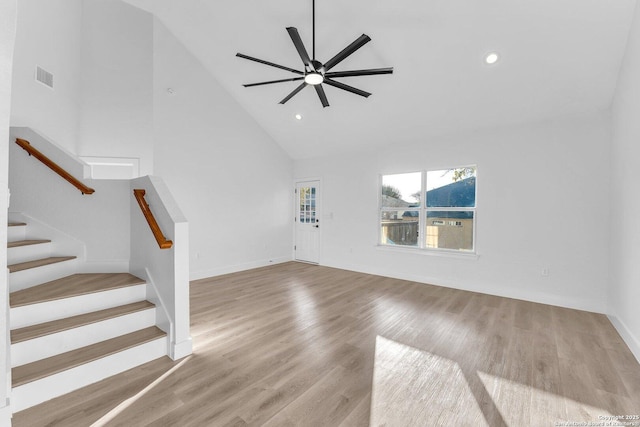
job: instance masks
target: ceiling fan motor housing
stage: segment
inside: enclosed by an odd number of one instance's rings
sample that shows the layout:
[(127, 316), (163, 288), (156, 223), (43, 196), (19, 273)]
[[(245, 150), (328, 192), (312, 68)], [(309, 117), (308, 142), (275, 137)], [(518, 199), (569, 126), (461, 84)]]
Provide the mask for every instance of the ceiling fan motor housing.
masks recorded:
[(311, 61), (311, 63), (315, 71), (323, 75), (324, 76), (325, 69), (323, 64), (318, 61), (314, 59), (314, 60)]

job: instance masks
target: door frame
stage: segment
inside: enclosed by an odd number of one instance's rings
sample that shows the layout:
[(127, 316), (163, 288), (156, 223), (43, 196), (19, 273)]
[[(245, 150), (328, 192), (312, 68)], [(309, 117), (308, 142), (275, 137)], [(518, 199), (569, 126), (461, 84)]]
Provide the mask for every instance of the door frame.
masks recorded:
[[(292, 222), (293, 226), (292, 241), (291, 247), (292, 249), (292, 261), (306, 263), (316, 265), (322, 265), (322, 233), (324, 218), (322, 214), (323, 210), (323, 184), (322, 177), (307, 177), (305, 178), (295, 178), (293, 181), (293, 204), (292, 208), (294, 220)], [(317, 181), (318, 185), (319, 197), (316, 198), (317, 205), (316, 218), (320, 218), (320, 226), (317, 231), (318, 235), (318, 264), (296, 259), (296, 252), (295, 248), (297, 239), (296, 232), (297, 223), (296, 218), (298, 214), (299, 195), (295, 192), (299, 183), (308, 182), (312, 181)]]

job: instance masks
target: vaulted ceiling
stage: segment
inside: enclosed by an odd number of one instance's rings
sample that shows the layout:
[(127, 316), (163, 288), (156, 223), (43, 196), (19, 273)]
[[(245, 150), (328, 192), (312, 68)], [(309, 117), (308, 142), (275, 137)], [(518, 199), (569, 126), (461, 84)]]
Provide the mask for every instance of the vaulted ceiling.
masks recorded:
[[(605, 110), (611, 105), (636, 0), (412, 0), (398, 1), (366, 0), (316, 0), (316, 56), (323, 63), (364, 33), (373, 40), (336, 67), (333, 71), (393, 66), (394, 75), (342, 78), (343, 82), (373, 93), (368, 99), (325, 85), (330, 106), (323, 109), (314, 90), (306, 88), (283, 106), (278, 103), (300, 83), (296, 82), (244, 88), (243, 83), (294, 77), (291, 73), (235, 57), (238, 52), (302, 70), (302, 63), (285, 29), (289, 26), (297, 27), (307, 48), (311, 50), (311, 0), (246, 0), (242, 1), (168, 0), (127, 0), (154, 13), (204, 65), (260, 125), (294, 158), (307, 158), (399, 143), (432, 142), (442, 135), (543, 120), (553, 117)], [(499, 55), (498, 62), (489, 66), (484, 60), (485, 54), (496, 51)], [(295, 114), (302, 114), (303, 120), (295, 120)]]

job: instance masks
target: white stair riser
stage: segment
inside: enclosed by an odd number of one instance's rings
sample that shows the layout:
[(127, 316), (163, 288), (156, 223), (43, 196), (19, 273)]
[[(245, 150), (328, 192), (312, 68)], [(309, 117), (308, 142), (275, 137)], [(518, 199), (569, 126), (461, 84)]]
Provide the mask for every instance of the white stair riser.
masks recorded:
[(75, 273), (77, 265), (77, 258), (44, 266), (11, 273), (9, 280), (11, 292), (24, 289), (61, 278)]
[(122, 351), (100, 359), (23, 385), (12, 389), (11, 406), (13, 412), (17, 412), (101, 380), (161, 357), (167, 355), (167, 338), (163, 337), (153, 341)]
[(44, 243), (28, 245), (10, 248), (7, 251), (7, 263), (8, 265), (50, 257), (51, 251), (51, 242), (48, 243)]
[(10, 321), (11, 329), (16, 329), (37, 324), (69, 317), (145, 300), (146, 298), (146, 284), (139, 284), (141, 285), (131, 286), (58, 300), (49, 301), (37, 304), (10, 308)]
[(7, 241), (12, 242), (21, 240), (25, 240), (26, 232), (26, 226), (10, 226), (12, 227), (8, 227), (8, 230)]
[(18, 366), (53, 356), (102, 341), (126, 334), (155, 325), (156, 317), (155, 308), (150, 308), (145, 310), (94, 323), (48, 335), (17, 343), (11, 345), (11, 359), (12, 367)]

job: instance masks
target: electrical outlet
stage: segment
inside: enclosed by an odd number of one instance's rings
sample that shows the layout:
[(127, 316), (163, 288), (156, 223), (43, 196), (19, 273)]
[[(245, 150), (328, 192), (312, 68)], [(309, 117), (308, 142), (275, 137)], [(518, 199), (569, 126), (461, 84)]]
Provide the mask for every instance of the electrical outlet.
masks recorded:
[(548, 267), (544, 267), (541, 271), (541, 276), (545, 277), (549, 276), (549, 269)]

